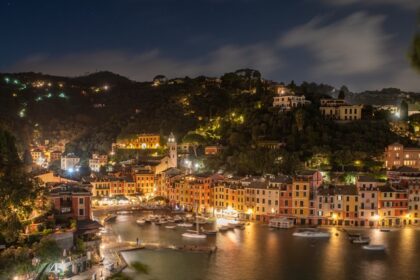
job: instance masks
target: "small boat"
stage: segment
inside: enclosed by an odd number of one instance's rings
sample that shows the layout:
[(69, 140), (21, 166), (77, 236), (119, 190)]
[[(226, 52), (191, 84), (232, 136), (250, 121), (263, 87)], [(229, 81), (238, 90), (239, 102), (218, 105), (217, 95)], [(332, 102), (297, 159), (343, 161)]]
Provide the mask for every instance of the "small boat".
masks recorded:
[(231, 229), (229, 228), (231, 227), (225, 226), (227, 225), (223, 225), (221, 226), (220, 226), (218, 230), (220, 231), (218, 232), (225, 232)]
[(366, 250), (377, 251), (383, 251), (385, 250), (385, 246), (384, 245), (380, 245), (381, 244), (377, 245), (364, 245), (362, 248)]
[(317, 238), (328, 238), (330, 237), (330, 233), (328, 232), (324, 232), (317, 229), (308, 228), (306, 229), (302, 229), (297, 231), (293, 233), (293, 236), (298, 237)]
[(202, 229), (202, 232), (207, 235), (216, 235), (217, 234), (217, 230), (206, 230)]
[(167, 221), (165, 220), (159, 220), (155, 222), (155, 225), (162, 225), (167, 223)]
[(143, 219), (140, 219), (136, 220), (136, 223), (139, 225), (144, 225), (146, 222), (147, 221)]
[(178, 216), (173, 217), (173, 219), (175, 223), (182, 222), (183, 221), (182, 217), (181, 217), (177, 215)]
[(352, 234), (348, 233), (348, 237), (351, 241), (352, 240), (358, 239), (362, 237), (361, 234)]
[(234, 229), (236, 225), (231, 223), (227, 224), (226, 226), (229, 230), (233, 230)]
[(176, 227), (176, 225), (168, 225), (164, 227), (167, 229), (175, 229)]
[(285, 218), (282, 218), (278, 219), (270, 219), (269, 226), (270, 228), (287, 229), (292, 228), (294, 227), (294, 223), (293, 220)]
[(204, 234), (200, 234), (198, 231), (190, 230), (182, 234), (182, 236), (188, 238), (192, 238), (203, 239), (207, 237), (208, 236)]
[(352, 243), (357, 244), (369, 244), (370, 240), (370, 238), (368, 237), (364, 237), (360, 236), (359, 238), (356, 238), (352, 240)]
[(183, 222), (185, 223), (180, 223), (176, 226), (183, 227), (191, 227), (194, 225), (191, 223), (187, 223)]
[(383, 228), (379, 230), (382, 232), (391, 232), (391, 230), (386, 228)]

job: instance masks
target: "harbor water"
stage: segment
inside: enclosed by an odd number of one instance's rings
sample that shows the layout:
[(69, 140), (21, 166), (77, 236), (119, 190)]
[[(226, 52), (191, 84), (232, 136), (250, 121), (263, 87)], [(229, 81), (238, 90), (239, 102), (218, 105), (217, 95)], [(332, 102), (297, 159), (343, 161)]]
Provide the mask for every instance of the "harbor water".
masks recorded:
[[(382, 232), (377, 229), (356, 229), (350, 230), (371, 237), (371, 244), (384, 244), (387, 250), (378, 252), (362, 250), (362, 245), (352, 244), (349, 240), (346, 232), (337, 228), (327, 228), (323, 229), (331, 232), (331, 237), (318, 239), (297, 237), (292, 236), (294, 229), (284, 230), (272, 230), (266, 225), (255, 223), (250, 223), (243, 229), (236, 229), (210, 236), (203, 240), (192, 240), (181, 236), (185, 229), (178, 228), (170, 229), (152, 224), (137, 225), (136, 220), (140, 216), (132, 215), (119, 215), (114, 223), (108, 225), (112, 231), (121, 241), (135, 241), (138, 237), (141, 242), (160, 244), (168, 246), (217, 246), (217, 251), (211, 254), (204, 253), (177, 251), (168, 249), (150, 250), (146, 249), (122, 253), (128, 263), (139, 261), (149, 266), (150, 270), (148, 275), (138, 275), (129, 268), (125, 271), (136, 279), (184, 280), (226, 280), (244, 280), (259, 279), (263, 280), (296, 279), (308, 280), (341, 279), (367, 279), (371, 280), (388, 279), (420, 279), (420, 229), (412, 228), (405, 228), (390, 232)], [(208, 229), (215, 225), (206, 225)]]

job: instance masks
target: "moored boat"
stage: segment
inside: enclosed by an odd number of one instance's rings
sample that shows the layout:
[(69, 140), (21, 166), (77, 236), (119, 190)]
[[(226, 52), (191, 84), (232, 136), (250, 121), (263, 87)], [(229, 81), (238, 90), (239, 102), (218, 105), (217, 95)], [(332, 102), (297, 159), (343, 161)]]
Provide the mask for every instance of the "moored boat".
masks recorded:
[(203, 234), (210, 235), (215, 235), (217, 234), (217, 230), (206, 230), (202, 228), (201, 230)]
[(361, 236), (352, 240), (352, 243), (357, 244), (369, 244), (370, 242), (370, 238), (368, 237), (363, 237)]
[(199, 233), (198, 231), (194, 231), (190, 230), (192, 231), (188, 231), (182, 234), (182, 237), (190, 238), (203, 239), (207, 237), (207, 235)]
[(220, 231), (218, 232), (225, 232), (231, 229), (227, 226), (225, 225), (221, 225), (223, 226), (220, 226), (218, 230)]
[(364, 245), (362, 248), (366, 250), (375, 251), (383, 251), (385, 250), (385, 246), (380, 244), (376, 245)]
[(269, 227), (273, 228), (286, 229), (292, 228), (294, 227), (294, 223), (293, 220), (285, 218), (276, 219), (276, 218), (274, 219), (270, 219), (269, 226)]
[(191, 227), (194, 225), (190, 223), (187, 223), (183, 222), (185, 223), (180, 223), (176, 226), (183, 227)]
[(146, 222), (146, 220), (142, 219), (137, 219), (136, 222), (138, 225), (144, 225)]
[(317, 229), (307, 228), (305, 229), (301, 229), (293, 233), (293, 236), (298, 237), (317, 238), (326, 238), (330, 237), (330, 233), (328, 232), (324, 232)]
[(174, 229), (177, 227), (174, 225), (166, 225), (165, 228), (168, 229)]

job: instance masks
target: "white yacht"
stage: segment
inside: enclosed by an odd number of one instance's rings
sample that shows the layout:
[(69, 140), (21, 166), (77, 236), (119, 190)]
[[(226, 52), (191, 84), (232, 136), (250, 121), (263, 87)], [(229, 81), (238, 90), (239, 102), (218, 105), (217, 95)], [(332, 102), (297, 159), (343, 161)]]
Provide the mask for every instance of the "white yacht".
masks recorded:
[(177, 226), (182, 227), (191, 227), (194, 225), (191, 223), (184, 223), (186, 222), (177, 224)]
[(285, 218), (278, 218), (273, 219), (270, 219), (269, 226), (269, 227), (273, 228), (286, 229), (293, 228), (294, 226), (293, 220)]
[(370, 238), (368, 237), (363, 237), (361, 236), (352, 240), (352, 243), (357, 244), (369, 244), (370, 242)]
[(324, 232), (314, 228), (304, 228), (306, 229), (301, 229), (293, 233), (293, 236), (298, 237), (317, 238), (328, 238), (330, 237), (330, 233), (328, 232)]
[(188, 238), (192, 238), (203, 239), (207, 237), (208, 236), (204, 234), (200, 234), (199, 231), (192, 230), (188, 230), (188, 231), (182, 234), (182, 236)]
[(146, 222), (146, 220), (142, 219), (137, 219), (136, 222), (138, 225), (144, 225)]
[(364, 245), (362, 248), (366, 250), (375, 251), (383, 251), (385, 250), (385, 246), (383, 245)]

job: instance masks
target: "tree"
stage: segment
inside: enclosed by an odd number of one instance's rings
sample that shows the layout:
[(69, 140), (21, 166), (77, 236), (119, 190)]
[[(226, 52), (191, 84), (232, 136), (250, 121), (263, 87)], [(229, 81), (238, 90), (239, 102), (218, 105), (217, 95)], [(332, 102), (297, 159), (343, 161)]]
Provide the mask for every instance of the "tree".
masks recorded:
[(299, 108), (295, 113), (294, 115), (297, 128), (299, 132), (303, 130), (304, 124), (304, 112), (302, 108)]
[(197, 133), (193, 132), (190, 132), (184, 136), (182, 141), (191, 145), (193, 149), (195, 157), (197, 157), (197, 147), (205, 143), (205, 138), (201, 135)]
[[(420, 72), (420, 30), (417, 30), (416, 34), (414, 36), (408, 53), (408, 57), (413, 67)], [(420, 26), (420, 11), (419, 14), (419, 22), (418, 26)]]
[(62, 256), (62, 252), (57, 243), (54, 239), (47, 238), (43, 238), (39, 243), (35, 244), (33, 249), (34, 251), (35, 256), (39, 258), (42, 262), (54, 262), (56, 261)]
[(401, 103), (400, 108), (400, 119), (403, 120), (407, 120), (408, 118), (408, 104), (404, 99)]
[(2, 202), (0, 206), (0, 236), (3, 236), (8, 244), (17, 240), (22, 229), (22, 222), (28, 218), (33, 206), (33, 202), (40, 190), (37, 182), (30, 179), (25, 173), (23, 165), (19, 158), (15, 144), (15, 140), (13, 136), (6, 131), (0, 129), (0, 199)]
[(348, 88), (347, 87), (343, 85), (340, 89), (338, 97), (338, 99), (342, 99), (344, 100), (346, 96), (349, 92)]

